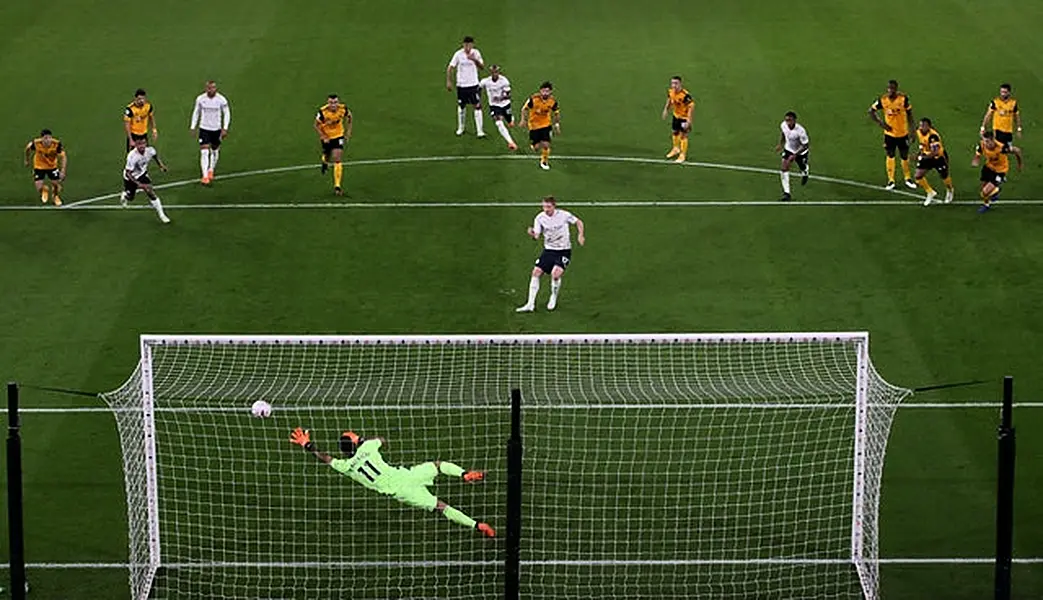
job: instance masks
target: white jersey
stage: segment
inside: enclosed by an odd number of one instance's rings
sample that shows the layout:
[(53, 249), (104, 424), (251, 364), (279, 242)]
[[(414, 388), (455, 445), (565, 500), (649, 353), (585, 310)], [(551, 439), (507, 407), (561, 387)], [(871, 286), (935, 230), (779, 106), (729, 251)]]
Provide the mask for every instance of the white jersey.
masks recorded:
[(218, 92), (211, 98), (205, 92), (196, 98), (191, 120), (190, 129), (201, 129), (211, 131), (228, 130), (230, 123), (230, 107), (226, 98)]
[[(456, 68), (456, 83), (457, 87), (473, 87), (479, 85), (478, 70), (478, 66), (476, 62), (468, 57), (462, 48), (455, 52), (448, 66)], [(472, 49), (472, 54), (478, 61), (482, 61), (481, 53), (476, 49)]]
[(478, 85), (486, 91), (491, 106), (504, 107), (509, 107), (511, 103), (510, 93), (511, 87), (509, 80), (504, 76), (501, 75), (495, 82), (491, 76), (486, 77), (481, 80)]
[(124, 178), (128, 178), (128, 172), (131, 179), (136, 180), (142, 176), (147, 174), (149, 163), (157, 154), (156, 149), (148, 145), (143, 154), (134, 149), (128, 153), (124, 173)]
[(550, 250), (571, 250), (570, 230), (569, 226), (576, 223), (578, 219), (568, 211), (557, 208), (551, 216), (542, 211), (534, 218), (533, 230), (537, 236), (542, 234), (544, 239), (544, 248)]
[(794, 154), (798, 153), (801, 149), (809, 143), (809, 137), (804, 127), (799, 124), (795, 124), (794, 128), (790, 129), (785, 122), (782, 122), (781, 129), (785, 142), (784, 148), (787, 151)]

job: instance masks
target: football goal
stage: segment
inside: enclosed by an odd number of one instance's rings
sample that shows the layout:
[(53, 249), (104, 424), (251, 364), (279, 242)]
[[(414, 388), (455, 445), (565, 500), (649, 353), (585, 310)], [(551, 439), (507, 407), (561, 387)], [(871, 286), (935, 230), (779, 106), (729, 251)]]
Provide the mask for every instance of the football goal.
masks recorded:
[[(338, 336), (141, 336), (139, 365), (124, 386), (103, 396), (116, 415), (124, 463), (129, 531), (130, 587), (134, 600), (208, 598), (489, 599), (505, 594), (506, 443), (511, 430), (511, 389), (521, 390), (523, 453), (519, 584), (522, 598), (879, 598), (879, 505), (886, 444), (896, 407), (911, 391), (886, 383), (872, 367), (867, 333), (794, 333), (786, 334)], [(488, 473), (480, 483), (439, 475), (429, 489), (440, 501), (501, 531), (495, 539), (373, 491), (340, 474), (289, 442), (296, 427), (306, 429), (319, 449), (337, 458), (342, 431), (387, 439), (380, 452), (389, 465), (408, 467), (437, 460)], [(253, 417), (250, 406), (259, 399), (273, 406), (268, 418)]]

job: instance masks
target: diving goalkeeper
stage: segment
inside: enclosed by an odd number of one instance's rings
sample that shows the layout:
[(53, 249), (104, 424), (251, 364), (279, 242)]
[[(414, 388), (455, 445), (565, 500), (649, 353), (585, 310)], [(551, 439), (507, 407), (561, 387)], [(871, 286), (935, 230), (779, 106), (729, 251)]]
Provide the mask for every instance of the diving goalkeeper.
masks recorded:
[(290, 442), (299, 445), (322, 462), (366, 488), (387, 496), (392, 496), (399, 502), (428, 511), (437, 511), (451, 521), (475, 530), (488, 537), (495, 537), (495, 531), (490, 525), (476, 521), (458, 510), (437, 499), (428, 489), (439, 474), (460, 478), (467, 482), (478, 482), (484, 480), (485, 473), (481, 471), (466, 471), (458, 465), (443, 461), (426, 462), (409, 468), (387, 465), (379, 450), (388, 443), (381, 437), (365, 439), (350, 431), (344, 432), (339, 439), (339, 448), (346, 458), (335, 458), (318, 450), (316, 445), (310, 438), (310, 432), (299, 427), (292, 432)]

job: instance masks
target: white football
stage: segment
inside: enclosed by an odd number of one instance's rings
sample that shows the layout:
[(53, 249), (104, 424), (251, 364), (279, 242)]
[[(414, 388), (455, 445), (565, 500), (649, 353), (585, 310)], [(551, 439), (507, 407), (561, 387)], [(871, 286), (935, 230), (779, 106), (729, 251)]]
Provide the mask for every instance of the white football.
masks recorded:
[(272, 406), (267, 402), (263, 400), (257, 400), (252, 404), (251, 411), (252, 415), (257, 418), (266, 418), (270, 416), (272, 412)]

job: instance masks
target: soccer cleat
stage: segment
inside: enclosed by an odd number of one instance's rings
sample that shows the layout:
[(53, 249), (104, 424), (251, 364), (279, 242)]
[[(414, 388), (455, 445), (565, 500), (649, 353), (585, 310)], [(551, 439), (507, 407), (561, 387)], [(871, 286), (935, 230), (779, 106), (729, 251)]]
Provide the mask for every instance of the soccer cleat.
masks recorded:
[(207, 176), (203, 176), (199, 182), (203, 185), (210, 185), (211, 181), (209, 177)]
[(527, 304), (522, 306), (515, 309), (516, 313), (525, 313), (534, 312), (535, 308), (534, 305)]
[(686, 154), (682, 153), (678, 155), (678, 157), (673, 161), (676, 163), (681, 164), (679, 163), (684, 163), (686, 160)]
[(885, 190), (892, 191), (895, 189), (896, 185), (894, 181), (892, 180), (893, 181), (888, 181), (886, 185), (884, 187)]
[(512, 151), (516, 151), (518, 147), (517, 144), (513, 142), (509, 142), (508, 145), (508, 149)]
[(671, 151), (666, 154), (666, 158), (673, 158), (677, 156), (681, 152), (679, 148), (675, 147), (671, 149)]
[(485, 472), (481, 471), (469, 471), (464, 473), (462, 477), (465, 482), (477, 482), (485, 480)]
[(40, 197), (41, 201), (43, 204), (47, 204), (49, 201), (49, 197), (48, 193), (44, 192), (42, 192)]
[(946, 204), (947, 204), (951, 203), (954, 199), (954, 190), (950, 188), (946, 191), (944, 202)]
[(476, 135), (477, 138), (485, 138), (486, 136), (486, 135), (484, 131), (479, 131)]
[(925, 199), (923, 203), (924, 206), (928, 206), (933, 203), (937, 195), (937, 191), (933, 190), (927, 193)]
[(480, 522), (476, 524), (475, 529), (482, 534), (487, 537), (492, 538), (496, 536), (495, 530), (488, 524)]
[(550, 165), (546, 162), (542, 161), (541, 160), (539, 164), (541, 169), (546, 170), (550, 170)]
[(165, 214), (160, 214), (159, 217), (161, 223), (165, 224), (169, 224), (172, 220)]
[(907, 187), (911, 189), (915, 189), (919, 186), (911, 179), (906, 178), (904, 182), (906, 186)]
[(978, 208), (977, 212), (980, 213), (984, 213), (990, 210), (991, 206), (988, 204), (983, 204)]
[(56, 207), (58, 207), (62, 206), (62, 201), (59, 196), (58, 194), (55, 194), (53, 198), (53, 202)]
[(464, 133), (464, 129), (457, 129), (455, 133), (456, 136), (462, 136)]
[(321, 174), (325, 175), (328, 171), (329, 166), (327, 162), (324, 160), (321, 164)]
[(790, 193), (783, 193), (782, 197), (778, 201), (786, 202), (790, 201), (792, 199)]
[(211, 168), (211, 170), (208, 170), (206, 177), (208, 182), (212, 182), (215, 176), (214, 177), (214, 172)]
[(120, 203), (121, 207), (125, 208), (128, 206), (128, 202), (129, 200), (127, 192), (123, 191), (120, 195)]
[(555, 310), (557, 303), (557, 296), (553, 293), (548, 300), (547, 309), (549, 311)]
[(334, 188), (334, 194), (338, 196), (342, 196), (343, 195), (343, 191), (341, 187), (338, 186)]
[(801, 185), (804, 186), (806, 185), (809, 179), (809, 172), (805, 171), (801, 173)]

